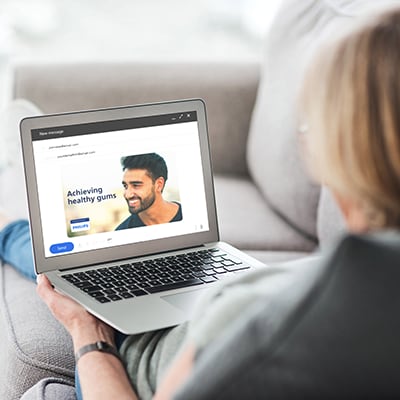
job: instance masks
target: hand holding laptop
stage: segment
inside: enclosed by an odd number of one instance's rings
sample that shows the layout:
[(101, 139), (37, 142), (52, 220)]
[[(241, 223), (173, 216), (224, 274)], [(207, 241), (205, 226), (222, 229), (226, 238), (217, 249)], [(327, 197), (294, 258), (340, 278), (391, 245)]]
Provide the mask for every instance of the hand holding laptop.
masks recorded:
[[(91, 314), (82, 306), (70, 297), (57, 292), (44, 274), (37, 275), (37, 292), (42, 299), (47, 305), (54, 316), (67, 330), (73, 338), (78, 334), (85, 334), (85, 336), (89, 336), (91, 332), (97, 332), (97, 335), (90, 341), (92, 342), (96, 340), (107, 340), (112, 343), (114, 342), (114, 330)], [(103, 333), (103, 338), (98, 337), (101, 331)]]

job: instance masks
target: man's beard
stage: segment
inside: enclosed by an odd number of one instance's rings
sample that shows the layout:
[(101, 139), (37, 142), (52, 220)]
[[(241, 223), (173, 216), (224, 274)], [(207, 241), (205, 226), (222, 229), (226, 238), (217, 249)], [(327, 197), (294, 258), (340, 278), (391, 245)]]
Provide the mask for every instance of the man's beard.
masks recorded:
[[(140, 197), (135, 197), (128, 200), (127, 199), (129, 211), (132, 214), (138, 214), (152, 206), (155, 200), (155, 196), (154, 189), (151, 194), (145, 198), (143, 199)], [(129, 204), (129, 200), (136, 200), (140, 201), (138, 207), (131, 207)]]

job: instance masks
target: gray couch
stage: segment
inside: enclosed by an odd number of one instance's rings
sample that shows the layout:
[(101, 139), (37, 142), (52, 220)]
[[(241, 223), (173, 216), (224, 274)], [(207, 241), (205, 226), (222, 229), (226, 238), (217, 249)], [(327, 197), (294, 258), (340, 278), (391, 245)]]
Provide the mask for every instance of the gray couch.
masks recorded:
[[(296, 133), (298, 122), (296, 107), (297, 89), (306, 65), (317, 44), (360, 12), (360, 5), (369, 1), (345, 1), (329, 2), (313, 0), (286, 0), (268, 36), (265, 61), (261, 65), (245, 64), (148, 64), (144, 63), (21, 65), (15, 67), (13, 97), (30, 100), (46, 113), (150, 102), (183, 98), (203, 98), (207, 105), (209, 129), (221, 239), (229, 242), (266, 263), (296, 259), (330, 243), (343, 229), (343, 221), (328, 191), (309, 180), (299, 156)], [(0, 322), (0, 399), (18, 399), (32, 386), (41, 381), (26, 394), (26, 398), (34, 398), (41, 393), (46, 393), (47, 398), (73, 398), (73, 386), (74, 363), (71, 341), (64, 329), (56, 322), (36, 295), (34, 284), (21, 277), (7, 265), (1, 269)], [(0, 174), (0, 185), (7, 185), (7, 192), (22, 195), (20, 170)], [(23, 203), (15, 214), (26, 215)]]

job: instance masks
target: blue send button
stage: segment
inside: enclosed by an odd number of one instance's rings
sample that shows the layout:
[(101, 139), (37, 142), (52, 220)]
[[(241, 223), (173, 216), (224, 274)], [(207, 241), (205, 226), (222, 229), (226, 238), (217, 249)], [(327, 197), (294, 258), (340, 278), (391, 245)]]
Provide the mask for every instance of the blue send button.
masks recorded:
[(53, 254), (57, 254), (61, 253), (68, 252), (72, 251), (74, 248), (74, 246), (72, 242), (66, 242), (64, 243), (60, 243), (51, 245), (50, 250), (51, 253)]

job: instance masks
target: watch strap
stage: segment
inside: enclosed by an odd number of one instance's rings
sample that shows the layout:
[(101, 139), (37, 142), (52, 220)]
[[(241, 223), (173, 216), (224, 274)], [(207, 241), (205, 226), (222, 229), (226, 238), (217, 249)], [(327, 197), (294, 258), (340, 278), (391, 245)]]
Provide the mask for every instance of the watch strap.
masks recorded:
[(75, 362), (77, 363), (81, 357), (87, 353), (94, 351), (97, 351), (114, 355), (116, 357), (120, 360), (123, 365), (124, 363), (117, 349), (113, 346), (106, 342), (102, 341), (97, 341), (97, 342), (86, 345), (80, 348), (75, 354)]

